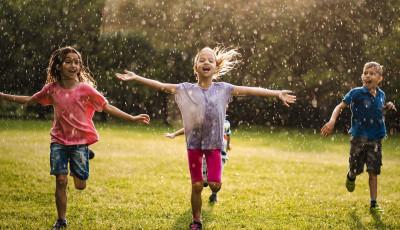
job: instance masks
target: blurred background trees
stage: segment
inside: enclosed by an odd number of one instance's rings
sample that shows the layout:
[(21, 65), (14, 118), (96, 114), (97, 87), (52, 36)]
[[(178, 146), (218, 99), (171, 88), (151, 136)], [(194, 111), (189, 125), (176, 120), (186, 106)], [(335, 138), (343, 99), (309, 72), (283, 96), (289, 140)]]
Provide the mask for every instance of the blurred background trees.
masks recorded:
[[(177, 0), (171, 1), (145, 0), (83, 1), (79, 0), (59, 1), (18, 0), (14, 1), (2, 1), (0, 7), (0, 48), (2, 56), (0, 63), (1, 74), (0, 90), (7, 93), (31, 95), (41, 89), (45, 81), (45, 71), (51, 53), (60, 46), (72, 45), (82, 52), (85, 61), (93, 73), (99, 88), (112, 104), (129, 113), (149, 113), (153, 119), (162, 119), (166, 124), (180, 118), (172, 96), (135, 83), (121, 83), (114, 77), (115, 73), (128, 69), (144, 76), (165, 82), (178, 83), (186, 81), (195, 82), (192, 67), (193, 57), (203, 47), (221, 45), (228, 47), (238, 47), (243, 59), (241, 67), (220, 79), (233, 84), (264, 87), (272, 89), (291, 89), (298, 98), (297, 104), (287, 108), (273, 98), (235, 97), (228, 112), (230, 121), (235, 125), (241, 123), (314, 128), (318, 130), (329, 118), (333, 109), (350, 89), (362, 85), (360, 77), (365, 62), (375, 60), (384, 66), (384, 80), (381, 85), (387, 96), (387, 101), (393, 101), (400, 109), (398, 90), (400, 86), (399, 72), (400, 64), (400, 2), (385, 0), (380, 1), (364, 0), (251, 0), (195, 1)], [(30, 109), (2, 102), (0, 116), (29, 116), (35, 114), (43, 119), (52, 112), (39, 106)], [(386, 117), (388, 130), (393, 132), (399, 131), (399, 114), (391, 112)], [(336, 128), (345, 132), (349, 127), (350, 111), (345, 110)]]

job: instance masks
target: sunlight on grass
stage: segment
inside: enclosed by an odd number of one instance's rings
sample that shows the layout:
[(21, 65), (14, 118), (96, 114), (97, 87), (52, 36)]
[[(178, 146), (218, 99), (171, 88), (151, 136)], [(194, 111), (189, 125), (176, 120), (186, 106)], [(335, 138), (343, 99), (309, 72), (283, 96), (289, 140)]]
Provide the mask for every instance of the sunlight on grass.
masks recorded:
[[(208, 204), (209, 188), (203, 188), (203, 220), (205, 229), (369, 229), (400, 229), (400, 200), (399, 135), (391, 136), (383, 142), (384, 154), (382, 174), (379, 178), (379, 189), (378, 200), (387, 215), (379, 220), (373, 218), (368, 211), (369, 200), (368, 177), (365, 173), (358, 177), (356, 191), (348, 193), (344, 185), (345, 176), (348, 166), (349, 136), (335, 133), (331, 138), (323, 138), (312, 130), (270, 130), (264, 127), (244, 128), (233, 128), (232, 147), (224, 172), (222, 189), (219, 194), (219, 202), (214, 205)], [(184, 137), (178, 137), (173, 140), (164, 138), (162, 134), (174, 128), (123, 124), (99, 124), (97, 126), (101, 140), (91, 147), (97, 155), (90, 163), (90, 176), (87, 189), (83, 191), (74, 190), (71, 177), (67, 192), (69, 197), (67, 216), (70, 229), (186, 229), (191, 219), (190, 192), (190, 182)], [(2, 229), (49, 229), (56, 219), (54, 196), (55, 183), (54, 177), (49, 175), (49, 131), (52, 125), (50, 121), (26, 121), (0, 120), (0, 200), (0, 220)]]

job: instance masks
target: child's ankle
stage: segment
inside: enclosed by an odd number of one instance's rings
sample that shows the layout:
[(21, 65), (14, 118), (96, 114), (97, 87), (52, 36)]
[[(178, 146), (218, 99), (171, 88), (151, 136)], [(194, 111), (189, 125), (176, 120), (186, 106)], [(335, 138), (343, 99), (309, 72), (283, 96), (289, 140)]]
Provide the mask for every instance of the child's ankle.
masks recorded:
[(200, 222), (201, 224), (201, 215), (197, 217), (192, 216), (193, 223), (194, 222)]

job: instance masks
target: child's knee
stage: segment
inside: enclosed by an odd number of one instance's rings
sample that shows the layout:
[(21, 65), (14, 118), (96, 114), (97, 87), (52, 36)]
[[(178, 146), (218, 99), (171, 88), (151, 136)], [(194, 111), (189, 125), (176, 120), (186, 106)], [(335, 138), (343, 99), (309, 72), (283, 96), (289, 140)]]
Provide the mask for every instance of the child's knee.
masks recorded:
[(86, 187), (86, 180), (82, 180), (78, 178), (74, 177), (74, 184), (76, 189), (80, 190), (84, 190)]
[(65, 188), (67, 187), (68, 179), (66, 175), (57, 175), (56, 178), (56, 187), (59, 188)]
[(204, 185), (203, 186), (203, 181), (199, 181), (201, 182), (196, 182), (192, 184), (192, 191), (196, 193), (198, 193), (202, 192)]
[(222, 183), (213, 182), (209, 182), (209, 185), (213, 193), (214, 191), (215, 193), (219, 191), (221, 189)]

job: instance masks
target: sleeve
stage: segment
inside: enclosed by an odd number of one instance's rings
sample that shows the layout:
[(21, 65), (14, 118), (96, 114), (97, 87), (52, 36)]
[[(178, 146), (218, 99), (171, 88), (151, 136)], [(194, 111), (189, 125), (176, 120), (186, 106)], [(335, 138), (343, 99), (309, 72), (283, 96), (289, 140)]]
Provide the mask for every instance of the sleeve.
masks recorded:
[(342, 101), (343, 101), (350, 105), (351, 101), (353, 100), (354, 90), (354, 89), (352, 90), (347, 93)]
[(108, 102), (106, 98), (102, 95), (95, 89), (89, 85), (88, 84), (89, 91), (90, 89), (89, 98), (89, 103), (91, 107), (95, 110), (99, 112), (102, 112), (104, 108), (104, 107), (108, 105)]
[(51, 103), (51, 94), (54, 88), (54, 83), (48, 83), (50, 84), (46, 84), (42, 89), (42, 90), (36, 93), (32, 96), (36, 101), (38, 103), (39, 103), (44, 106), (52, 104)]
[(225, 90), (225, 95), (224, 95), (226, 99), (226, 102), (229, 103), (231, 102), (233, 97), (232, 94), (233, 90), (235, 86), (229, 83), (223, 82), (223, 83)]
[(177, 103), (178, 104), (180, 103), (182, 96), (182, 92), (184, 89), (184, 84), (186, 83), (181, 83), (177, 85), (177, 94), (175, 94), (175, 100)]

